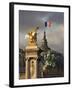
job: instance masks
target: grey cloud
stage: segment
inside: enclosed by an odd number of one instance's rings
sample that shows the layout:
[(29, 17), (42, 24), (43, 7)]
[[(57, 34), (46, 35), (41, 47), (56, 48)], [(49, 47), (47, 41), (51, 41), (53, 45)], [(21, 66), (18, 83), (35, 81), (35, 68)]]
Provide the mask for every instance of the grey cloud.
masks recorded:
[[(47, 39), (49, 47), (50, 47), (55, 50), (59, 52), (63, 53), (64, 49), (63, 51), (64, 47), (64, 14), (61, 12), (46, 12), (32, 11), (21, 11), (20, 9), (19, 14), (19, 33), (20, 31), (19, 36), (19, 44), (20, 48), (23, 48), (24, 50), (24, 48), (27, 44), (27, 39), (25, 39), (25, 35), (29, 32), (31, 28), (34, 28), (38, 26), (40, 27), (37, 33), (38, 33), (38, 37), (37, 35), (38, 41), (38, 45), (40, 45), (43, 38), (43, 34), (44, 30), (46, 31)], [(52, 20), (53, 24), (53, 27), (52, 25), (51, 30), (46, 30), (46, 28), (44, 26), (45, 21), (49, 21), (47, 20)]]
[(19, 22), (21, 30), (23, 28), (27, 29), (31, 27), (35, 27), (39, 25), (39, 26), (44, 27), (44, 25), (45, 21), (52, 20), (52, 22), (61, 23), (65, 22), (64, 21), (64, 13), (60, 12), (46, 12), (32, 11), (24, 11), (20, 10), (19, 13), (19, 20), (20, 24)]

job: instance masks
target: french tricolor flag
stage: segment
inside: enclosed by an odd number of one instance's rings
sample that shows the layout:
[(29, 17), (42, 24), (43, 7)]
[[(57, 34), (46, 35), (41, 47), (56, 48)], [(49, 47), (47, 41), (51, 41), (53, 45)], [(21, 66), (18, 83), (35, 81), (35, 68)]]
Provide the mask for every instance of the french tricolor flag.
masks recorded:
[(49, 29), (52, 25), (52, 21), (49, 20), (48, 22), (45, 22), (45, 27), (49, 27)]

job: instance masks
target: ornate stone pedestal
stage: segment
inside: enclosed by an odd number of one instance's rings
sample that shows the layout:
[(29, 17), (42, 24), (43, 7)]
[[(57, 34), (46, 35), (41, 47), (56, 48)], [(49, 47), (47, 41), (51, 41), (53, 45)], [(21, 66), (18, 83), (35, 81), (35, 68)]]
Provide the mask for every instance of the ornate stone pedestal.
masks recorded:
[(32, 45), (34, 46), (27, 46), (26, 49), (26, 70), (25, 71), (27, 72), (25, 74), (27, 75), (25, 75), (26, 79), (32, 79), (37, 78), (37, 64), (38, 54), (37, 56), (38, 49), (36, 45)]

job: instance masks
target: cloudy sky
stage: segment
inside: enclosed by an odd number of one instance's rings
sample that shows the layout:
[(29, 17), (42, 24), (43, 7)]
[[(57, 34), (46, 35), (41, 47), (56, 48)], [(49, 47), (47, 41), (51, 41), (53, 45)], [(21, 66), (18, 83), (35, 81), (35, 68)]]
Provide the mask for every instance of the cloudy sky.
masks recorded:
[[(39, 29), (37, 32), (38, 34), (37, 33), (38, 44), (40, 47), (43, 38), (44, 32), (45, 30), (46, 34), (46, 37), (48, 42), (48, 46), (54, 50), (55, 50), (61, 53), (64, 53), (64, 13), (62, 12), (47, 12), (33, 11), (26, 11), (20, 10), (19, 13), (19, 47), (23, 49), (24, 49), (28, 42), (27, 43), (27, 39), (25, 39), (25, 35), (30, 31), (31, 31), (37, 27), (38, 25)], [(45, 27), (45, 23), (47, 20), (47, 22), (51, 21), (51, 27)]]

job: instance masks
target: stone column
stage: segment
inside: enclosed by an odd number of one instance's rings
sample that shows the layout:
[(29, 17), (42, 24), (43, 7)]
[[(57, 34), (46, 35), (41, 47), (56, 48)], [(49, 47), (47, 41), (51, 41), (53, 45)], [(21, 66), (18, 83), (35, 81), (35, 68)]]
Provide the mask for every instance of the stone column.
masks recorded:
[(26, 59), (26, 61), (25, 65), (26, 63), (25, 68), (25, 79), (28, 79), (28, 59)]
[[(31, 61), (30, 65), (31, 63), (30, 72), (30, 78), (33, 79), (37, 78), (37, 59), (34, 57)], [(32, 66), (32, 64), (33, 64), (33, 65)]]

